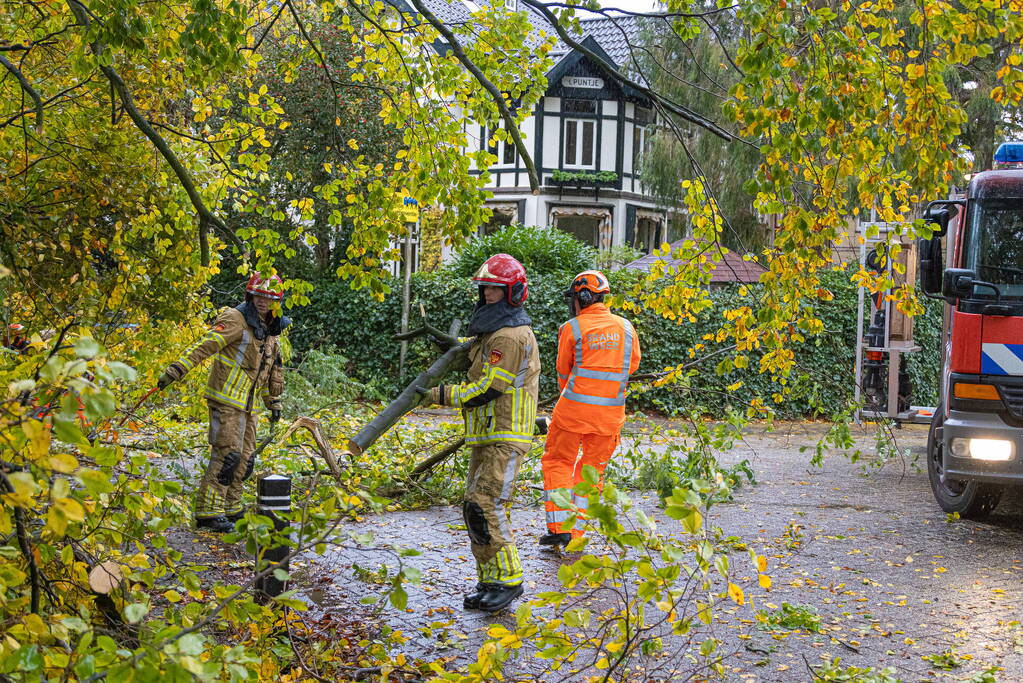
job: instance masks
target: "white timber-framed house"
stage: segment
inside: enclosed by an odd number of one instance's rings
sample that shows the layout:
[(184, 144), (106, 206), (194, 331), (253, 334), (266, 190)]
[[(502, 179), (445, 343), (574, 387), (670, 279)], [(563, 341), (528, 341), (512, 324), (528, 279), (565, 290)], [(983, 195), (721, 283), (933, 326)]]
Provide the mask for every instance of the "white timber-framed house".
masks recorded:
[[(567, 232), (601, 251), (628, 244), (646, 254), (674, 237), (669, 230), (673, 209), (662, 206), (640, 180), (640, 162), (654, 131), (656, 119), (652, 103), (643, 93), (614, 78), (582, 52), (559, 40), (552, 51), (554, 65), (547, 74), (548, 88), (534, 110), (519, 126), (541, 182), (540, 195), (532, 195), (525, 166), (510, 141), (489, 144), (493, 133), (480, 124), (466, 124), (466, 151), (473, 152), (486, 147), (498, 159), (489, 169), (488, 189), (493, 195), (487, 203), (494, 216), (481, 232), (489, 232), (511, 223), (546, 226)], [(642, 16), (615, 16), (580, 20), (579, 44), (623, 73), (633, 74), (630, 46), (640, 42)], [(427, 0), (431, 12), (447, 24), (465, 24), (485, 0)], [(507, 11), (525, 12), (538, 34), (554, 35), (554, 30), (542, 17), (514, 0), (491, 0)], [(402, 6), (404, 0), (388, 0)], [(403, 11), (414, 11), (405, 4)]]
[[(494, 195), (488, 205), (495, 211), (491, 227), (514, 222), (562, 229), (600, 250), (627, 244), (647, 254), (668, 239), (669, 213), (642, 184), (639, 165), (654, 130), (655, 116), (652, 104), (642, 93), (610, 77), (586, 55), (563, 45), (548, 75), (548, 89), (531, 116), (524, 121), (521, 128), (532, 155), (541, 183), (541, 194), (531, 194), (525, 167), (510, 142), (499, 142), (490, 148), (498, 160), (489, 170), (491, 179), (488, 188)], [(636, 17), (582, 20), (582, 46), (620, 69), (628, 69), (629, 48), (622, 30), (631, 31), (633, 41), (639, 37)], [(480, 125), (466, 135), (477, 150), (488, 142), (490, 134)]]

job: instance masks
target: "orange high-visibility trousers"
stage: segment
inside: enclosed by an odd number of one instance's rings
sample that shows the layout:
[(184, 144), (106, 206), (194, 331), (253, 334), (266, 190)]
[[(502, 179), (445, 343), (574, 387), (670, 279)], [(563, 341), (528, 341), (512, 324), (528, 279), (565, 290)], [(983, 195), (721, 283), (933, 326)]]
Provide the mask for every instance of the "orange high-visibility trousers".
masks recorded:
[[(544, 493), (547, 527), (550, 533), (566, 533), (565, 520), (575, 513), (580, 519), (584, 517), (588, 501), (587, 497), (573, 494), (572, 489), (583, 480), (582, 473), (584, 467), (589, 464), (597, 470), (602, 485), (603, 473), (620, 440), (620, 434), (583, 434), (567, 431), (552, 423), (547, 436), (545, 450), (541, 461), (544, 478)], [(557, 506), (551, 498), (552, 494), (561, 488), (579, 511), (567, 510)], [(570, 530), (574, 539), (584, 534), (577, 521), (576, 527)]]

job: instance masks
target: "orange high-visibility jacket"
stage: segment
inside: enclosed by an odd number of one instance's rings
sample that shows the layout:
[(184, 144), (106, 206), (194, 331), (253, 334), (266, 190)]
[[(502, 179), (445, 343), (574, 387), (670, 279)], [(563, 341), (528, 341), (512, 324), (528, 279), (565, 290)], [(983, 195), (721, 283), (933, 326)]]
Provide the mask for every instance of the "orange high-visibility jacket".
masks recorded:
[(567, 431), (583, 434), (617, 434), (625, 422), (625, 393), (629, 377), (638, 367), (641, 357), (639, 340), (630, 322), (622, 317), (611, 314), (603, 303), (595, 303), (583, 309), (580, 314), (563, 324), (559, 331), (558, 353), (556, 366), (561, 394), (552, 414), (553, 423)]

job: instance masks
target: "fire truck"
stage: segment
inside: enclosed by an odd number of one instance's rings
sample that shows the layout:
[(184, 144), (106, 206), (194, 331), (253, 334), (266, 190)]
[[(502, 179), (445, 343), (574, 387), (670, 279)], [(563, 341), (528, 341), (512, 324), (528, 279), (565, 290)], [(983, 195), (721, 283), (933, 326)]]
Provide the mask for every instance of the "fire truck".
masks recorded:
[(985, 516), (994, 509), (1007, 486), (1023, 484), (1023, 143), (1004, 143), (996, 153), (994, 169), (973, 175), (964, 194), (930, 202), (923, 217), (936, 226), (932, 238), (918, 241), (920, 288), (925, 295), (945, 300), (943, 333), (944, 355), (940, 400), (931, 422), (927, 447), (927, 468), (934, 495), (943, 511), (973, 518)]

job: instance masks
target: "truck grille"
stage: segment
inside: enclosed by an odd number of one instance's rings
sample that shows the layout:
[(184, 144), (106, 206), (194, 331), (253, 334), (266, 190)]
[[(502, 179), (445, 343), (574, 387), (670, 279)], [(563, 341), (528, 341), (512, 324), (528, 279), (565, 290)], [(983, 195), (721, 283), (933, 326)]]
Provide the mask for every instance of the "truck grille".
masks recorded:
[(1019, 419), (1023, 419), (1023, 386), (1012, 386), (1001, 384), (998, 385), (1004, 404), (1012, 416)]

